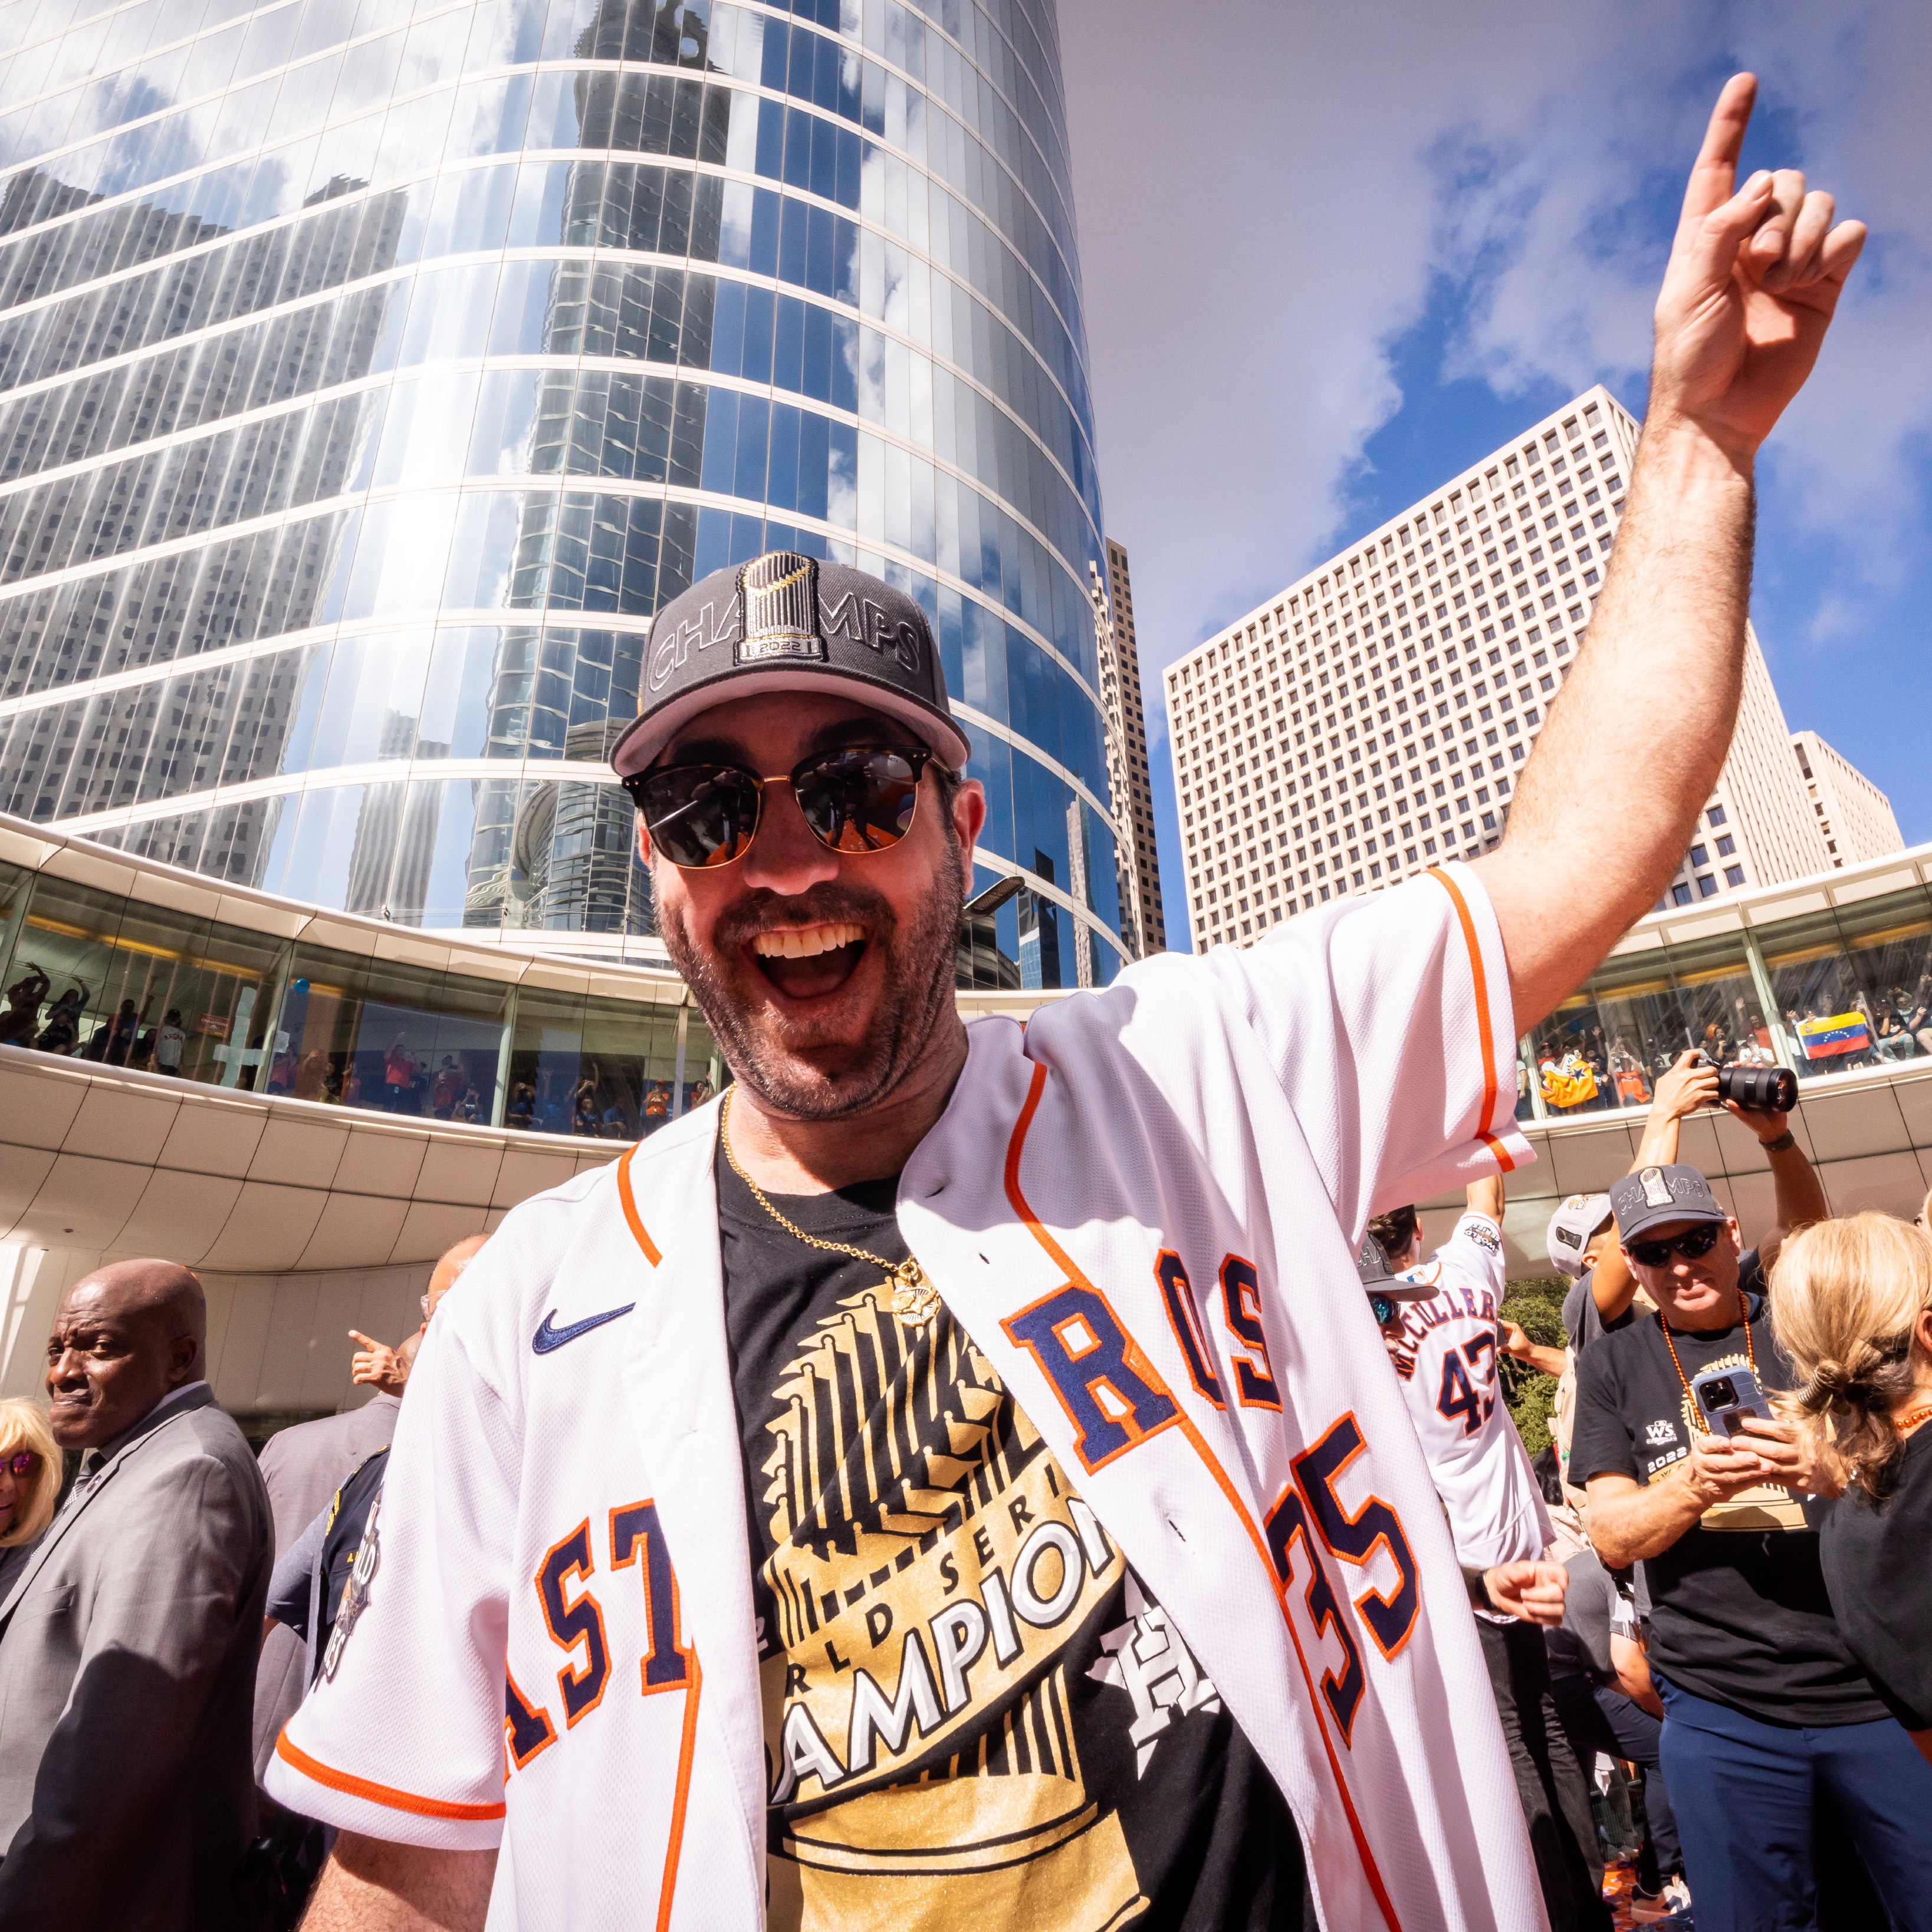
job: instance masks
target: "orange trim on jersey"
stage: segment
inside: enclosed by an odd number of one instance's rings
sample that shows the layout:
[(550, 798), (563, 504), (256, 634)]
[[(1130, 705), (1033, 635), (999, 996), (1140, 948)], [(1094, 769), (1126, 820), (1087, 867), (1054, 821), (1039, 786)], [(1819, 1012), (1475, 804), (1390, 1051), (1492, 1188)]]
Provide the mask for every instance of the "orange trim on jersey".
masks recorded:
[(1498, 1096), (1499, 1087), (1486, 974), (1474, 920), (1464, 896), (1451, 877), (1438, 868), (1431, 868), (1426, 875), (1437, 880), (1448, 894), (1456, 913), (1467, 950), (1472, 978), (1484, 1083), (1476, 1136), (1497, 1156), (1504, 1172), (1511, 1171), (1514, 1164), (1490, 1132)]
[(292, 1744), (284, 1732), (277, 1738), (276, 1754), (310, 1780), (333, 1790), (392, 1808), (426, 1816), (462, 1821), (490, 1822), (505, 1816), (506, 1804), (470, 1804), (424, 1797), (329, 1768)]
[(702, 1670), (694, 1648), (686, 1651), (689, 1679), (682, 1720), (678, 1771), (656, 1921), (656, 1932), (669, 1932), (694, 1757), (696, 1721), (701, 1689)]
[(616, 1169), (617, 1186), (623, 1213), (631, 1231), (648, 1262), (655, 1268), (662, 1262), (662, 1256), (640, 1217), (629, 1173), (630, 1162), (642, 1144), (641, 1140), (620, 1159)]
[[(1288, 1606), (1286, 1586), (1278, 1576), (1264, 1538), (1228, 1476), (1191, 1419), (1178, 1403), (1179, 1428), (1222, 1492), (1252, 1544), (1276, 1600), (1294, 1649), (1328, 1760), (1366, 1876), (1389, 1932), (1401, 1932), (1400, 1925), (1359, 1818), (1328, 1726), (1302, 1642)], [(1035, 1062), (1029, 1090), (1010, 1140), (1004, 1170), (1005, 1193), (1021, 1222), (1073, 1285), (1098, 1292), (1035, 1216), (1019, 1184), (1019, 1166), (1024, 1142), (1044, 1090), (1047, 1069)]]

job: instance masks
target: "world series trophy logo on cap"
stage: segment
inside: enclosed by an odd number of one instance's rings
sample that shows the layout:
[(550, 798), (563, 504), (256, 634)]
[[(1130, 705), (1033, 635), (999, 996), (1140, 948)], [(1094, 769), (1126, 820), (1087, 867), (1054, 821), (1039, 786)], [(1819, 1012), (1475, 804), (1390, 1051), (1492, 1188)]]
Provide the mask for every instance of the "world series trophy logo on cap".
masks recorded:
[(734, 657), (739, 664), (778, 658), (807, 658), (824, 662), (828, 655), (826, 644), (818, 633), (817, 566), (812, 558), (782, 551), (765, 554), (746, 566), (742, 572), (743, 632)]

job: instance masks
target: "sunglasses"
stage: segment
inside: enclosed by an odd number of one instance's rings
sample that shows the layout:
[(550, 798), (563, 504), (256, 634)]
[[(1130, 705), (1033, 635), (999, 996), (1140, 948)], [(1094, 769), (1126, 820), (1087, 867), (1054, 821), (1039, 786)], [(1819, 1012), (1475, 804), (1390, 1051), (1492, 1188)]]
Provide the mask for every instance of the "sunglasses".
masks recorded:
[(0, 1468), (4, 1468), (14, 1476), (21, 1477), (30, 1474), (38, 1465), (39, 1458), (36, 1452), (22, 1450), (15, 1453), (10, 1457), (0, 1460)]
[(1394, 1318), (1397, 1305), (1391, 1300), (1384, 1296), (1372, 1295), (1369, 1298), (1371, 1312), (1378, 1325), (1386, 1325)]
[(1712, 1222), (1690, 1230), (1670, 1240), (1633, 1241), (1625, 1244), (1625, 1251), (1634, 1263), (1653, 1269), (1666, 1265), (1675, 1254), (1689, 1260), (1707, 1256), (1714, 1246), (1722, 1229), (1722, 1223)]
[(728, 865), (742, 857), (757, 836), (766, 785), (789, 784), (808, 829), (823, 846), (841, 854), (862, 854), (889, 849), (906, 836), (914, 822), (921, 776), (932, 754), (925, 748), (850, 748), (813, 755), (800, 762), (788, 775), (760, 775), (729, 763), (706, 763), (658, 769), (622, 778), (656, 848), (680, 869), (705, 869)]

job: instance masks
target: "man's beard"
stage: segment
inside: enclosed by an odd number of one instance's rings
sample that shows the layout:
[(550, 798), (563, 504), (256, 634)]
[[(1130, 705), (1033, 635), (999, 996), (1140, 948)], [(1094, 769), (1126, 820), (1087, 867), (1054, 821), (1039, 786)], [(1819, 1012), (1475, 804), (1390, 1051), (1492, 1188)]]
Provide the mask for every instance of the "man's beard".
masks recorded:
[[(871, 891), (835, 883), (789, 898), (760, 892), (720, 919), (709, 947), (699, 945), (679, 920), (662, 920), (660, 932), (674, 965), (693, 992), (734, 1078), (747, 1085), (770, 1111), (802, 1120), (833, 1120), (862, 1112), (884, 1100), (916, 1064), (953, 1003), (958, 931), (965, 898), (961, 848), (948, 830), (942, 868), (910, 923), (902, 928), (887, 901)], [(846, 1063), (825, 1070), (774, 1039), (771, 1022), (757, 1008), (764, 980), (745, 950), (751, 937), (770, 928), (844, 920), (860, 923), (868, 929), (867, 952), (882, 954), (882, 986), (868, 1034)]]

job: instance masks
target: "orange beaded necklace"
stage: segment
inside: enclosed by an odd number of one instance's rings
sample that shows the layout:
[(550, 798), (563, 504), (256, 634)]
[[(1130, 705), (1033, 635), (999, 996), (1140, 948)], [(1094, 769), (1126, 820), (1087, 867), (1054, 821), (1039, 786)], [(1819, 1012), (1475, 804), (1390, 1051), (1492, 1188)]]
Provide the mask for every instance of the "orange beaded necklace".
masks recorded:
[[(1682, 1368), (1666, 1319), (1660, 1308), (1658, 1316), (1675, 1368), (1684, 1391), (1687, 1406), (1696, 1425), (1706, 1433), (1711, 1432), (1691, 1395), (1690, 1384)], [(1740, 1314), (1744, 1329), (1748, 1359), (1754, 1378), (1756, 1373), (1754, 1347), (1752, 1339), (1748, 1301), (1741, 1284), (1736, 1288), (1740, 1306)]]

